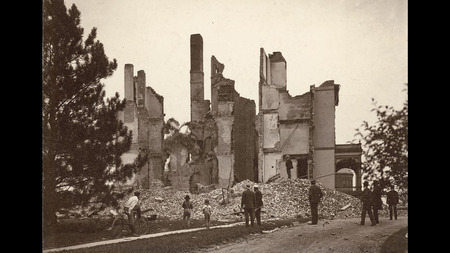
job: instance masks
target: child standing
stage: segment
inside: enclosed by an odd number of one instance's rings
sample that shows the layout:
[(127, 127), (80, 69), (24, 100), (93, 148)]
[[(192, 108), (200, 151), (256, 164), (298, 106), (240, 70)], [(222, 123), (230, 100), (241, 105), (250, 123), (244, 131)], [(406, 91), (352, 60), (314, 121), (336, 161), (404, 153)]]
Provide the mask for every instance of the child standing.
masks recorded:
[(210, 204), (208, 199), (206, 199), (204, 203), (203, 210), (202, 208), (204, 216), (207, 229), (211, 228), (210, 227), (210, 217), (212, 212), (212, 208)]
[(182, 205), (183, 209), (184, 209), (183, 214), (183, 220), (186, 220), (186, 227), (190, 227), (190, 219), (193, 208), (193, 206), (191, 202), (190, 201), (190, 197), (191, 196), (187, 195), (185, 196), (185, 200)]

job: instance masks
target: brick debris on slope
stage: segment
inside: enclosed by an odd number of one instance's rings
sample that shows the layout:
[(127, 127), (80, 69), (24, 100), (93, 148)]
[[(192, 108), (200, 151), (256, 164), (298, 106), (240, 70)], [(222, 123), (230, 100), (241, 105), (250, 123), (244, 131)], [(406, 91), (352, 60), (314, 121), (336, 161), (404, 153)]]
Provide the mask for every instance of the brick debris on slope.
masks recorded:
[[(205, 199), (208, 199), (213, 209), (212, 219), (219, 220), (241, 220), (242, 216), (240, 208), (241, 196), (246, 184), (254, 185), (255, 183), (248, 180), (245, 180), (236, 184), (230, 189), (229, 194), (226, 194), (226, 189), (215, 189), (211, 191), (197, 194), (193, 194), (188, 192), (175, 190), (170, 187), (164, 187), (161, 182), (155, 181), (150, 189), (140, 189), (141, 195), (141, 209), (144, 210), (152, 209), (147, 214), (155, 214), (159, 217), (165, 217), (171, 219), (180, 219), (182, 216), (182, 203), (186, 195), (190, 195), (194, 208), (193, 219), (203, 219), (202, 209)], [(259, 187), (263, 194), (264, 207), (262, 209), (262, 219), (275, 218), (284, 219), (300, 217), (309, 217), (310, 213), (310, 209), (308, 199), (308, 191), (310, 184), (309, 180), (303, 179), (280, 179), (277, 181), (265, 184), (258, 183)], [(361, 207), (360, 200), (354, 197), (344, 193), (323, 187), (319, 181), (318, 185), (322, 190), (324, 195), (319, 206), (319, 215), (326, 218), (344, 218), (357, 217), (360, 215)], [(111, 208), (107, 208), (98, 214), (107, 214)], [(132, 193), (121, 199), (121, 203), (124, 203)], [(228, 200), (226, 204), (224, 199)]]

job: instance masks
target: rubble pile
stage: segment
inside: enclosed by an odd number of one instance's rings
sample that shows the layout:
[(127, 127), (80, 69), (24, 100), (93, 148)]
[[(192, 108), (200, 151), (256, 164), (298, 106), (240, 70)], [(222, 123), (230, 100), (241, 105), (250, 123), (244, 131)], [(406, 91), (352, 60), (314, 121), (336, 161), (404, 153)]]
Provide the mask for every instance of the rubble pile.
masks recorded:
[[(141, 189), (141, 209), (146, 215), (155, 214), (159, 217), (165, 217), (171, 219), (182, 219), (182, 210), (181, 206), (185, 196), (189, 195), (194, 206), (193, 219), (203, 219), (202, 209), (205, 199), (209, 199), (210, 203), (213, 208), (212, 218), (218, 220), (243, 220), (243, 215), (240, 210), (241, 196), (246, 184), (254, 185), (256, 183), (246, 180), (235, 184), (227, 193), (227, 189), (215, 189), (205, 193), (193, 194), (186, 192), (174, 190), (170, 187), (164, 187), (162, 183), (154, 183), (150, 189)], [(263, 196), (264, 207), (262, 209), (262, 219), (275, 218), (286, 219), (284, 218), (306, 217), (310, 217), (310, 209), (308, 199), (308, 191), (310, 184), (309, 180), (303, 179), (280, 179), (274, 182), (265, 184), (258, 184)], [(356, 217), (360, 216), (361, 206), (359, 199), (341, 192), (325, 188), (318, 182), (317, 184), (322, 190), (324, 195), (319, 206), (319, 215), (326, 218), (345, 218)], [(112, 208), (110, 207), (101, 212), (106, 215)], [(124, 203), (131, 195), (127, 195), (120, 203)]]

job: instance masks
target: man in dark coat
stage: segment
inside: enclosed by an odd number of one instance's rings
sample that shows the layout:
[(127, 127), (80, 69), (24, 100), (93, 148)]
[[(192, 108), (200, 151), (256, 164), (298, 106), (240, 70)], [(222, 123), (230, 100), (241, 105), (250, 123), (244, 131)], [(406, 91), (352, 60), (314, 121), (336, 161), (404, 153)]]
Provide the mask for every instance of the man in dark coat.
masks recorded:
[(244, 209), (245, 220), (246, 226), (247, 228), (249, 225), (249, 217), (250, 215), (251, 222), (251, 226), (254, 226), (255, 210), (256, 202), (255, 193), (249, 188), (252, 187), (248, 184), (246, 185), (246, 189), (242, 194), (241, 205), (241, 209)]
[(373, 184), (374, 185), (373, 192), (373, 213), (374, 219), (376, 223), (379, 223), (379, 219), (378, 210), (382, 210), (382, 201), (381, 197), (382, 193), (382, 190), (378, 181), (374, 179)]
[(391, 221), (394, 215), (395, 220), (397, 220), (397, 205), (399, 202), (399, 196), (397, 191), (395, 191), (395, 188), (392, 184), (391, 186), (391, 190), (386, 194), (387, 196), (387, 201), (386, 201), (389, 207), (389, 211), (390, 219)]
[(262, 193), (259, 189), (258, 185), (254, 185), (255, 197), (256, 201), (255, 216), (256, 217), (257, 225), (261, 226), (261, 209), (263, 206)]
[(311, 180), (311, 185), (309, 189), (309, 200), (311, 212), (311, 218), (312, 216), (311, 224), (313, 225), (317, 224), (318, 220), (318, 205), (320, 201), (320, 200), (323, 196), (323, 194), (319, 186), (316, 185), (316, 180)]
[(375, 226), (377, 224), (376, 223), (373, 216), (372, 209), (372, 192), (368, 187), (368, 183), (366, 180), (363, 184), (364, 186), (364, 190), (363, 190), (361, 195), (362, 207), (361, 220), (360, 225), (364, 225), (365, 223), (365, 218), (366, 212), (368, 213), (371, 223), (372, 223), (371, 226)]
[(289, 180), (291, 177), (291, 170), (293, 167), (292, 160), (291, 160), (289, 155), (287, 155), (286, 158), (287, 159), (285, 164), (286, 166), (286, 167), (288, 178)]

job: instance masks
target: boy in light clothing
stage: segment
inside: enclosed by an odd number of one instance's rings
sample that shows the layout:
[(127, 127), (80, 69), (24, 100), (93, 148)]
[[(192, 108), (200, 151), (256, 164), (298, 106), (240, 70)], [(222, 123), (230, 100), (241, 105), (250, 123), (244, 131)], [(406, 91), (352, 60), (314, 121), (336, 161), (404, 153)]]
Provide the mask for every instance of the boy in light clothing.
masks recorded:
[(140, 198), (140, 192), (136, 191), (133, 196), (128, 199), (124, 205), (124, 209), (125, 213), (128, 217), (130, 229), (132, 231), (132, 235), (135, 236), (140, 236), (136, 233), (135, 224), (135, 213), (138, 219), (140, 219), (141, 213), (140, 205), (140, 201), (139, 196)]
[(202, 209), (203, 211), (206, 227), (208, 230), (210, 227), (210, 217), (212, 212), (212, 208), (210, 204), (208, 199), (206, 199), (204, 203), (204, 205)]
[(187, 195), (185, 196), (185, 200), (182, 205), (183, 209), (183, 220), (186, 220), (186, 227), (189, 228), (190, 226), (190, 222), (191, 214), (193, 209), (193, 205), (191, 201), (190, 202), (190, 197), (191, 196)]

